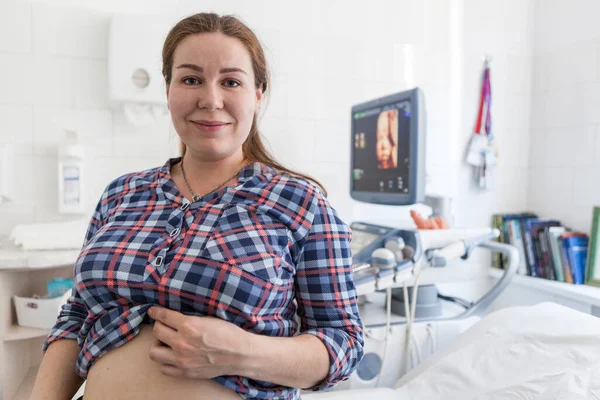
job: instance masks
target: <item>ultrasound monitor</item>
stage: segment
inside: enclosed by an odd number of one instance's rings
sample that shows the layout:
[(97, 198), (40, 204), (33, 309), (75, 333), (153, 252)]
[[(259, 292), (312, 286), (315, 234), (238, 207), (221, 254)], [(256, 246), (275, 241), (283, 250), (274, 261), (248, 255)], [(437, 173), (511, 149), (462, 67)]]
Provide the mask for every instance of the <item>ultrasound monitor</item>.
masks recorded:
[(425, 107), (422, 93), (419, 87), (352, 106), (351, 123), (351, 198), (362, 202), (393, 205), (410, 205), (424, 201), (425, 181)]

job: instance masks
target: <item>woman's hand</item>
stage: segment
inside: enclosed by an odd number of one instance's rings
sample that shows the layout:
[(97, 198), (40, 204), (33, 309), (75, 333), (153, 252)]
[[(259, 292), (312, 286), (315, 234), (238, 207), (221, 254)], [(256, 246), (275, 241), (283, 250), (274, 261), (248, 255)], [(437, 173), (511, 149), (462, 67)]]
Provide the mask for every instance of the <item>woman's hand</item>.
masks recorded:
[(248, 333), (234, 324), (212, 317), (187, 316), (176, 311), (158, 307), (152, 307), (149, 311), (149, 315), (156, 321), (154, 326), (153, 333), (157, 341), (151, 348), (149, 354), (151, 360), (164, 364), (161, 369), (162, 373), (169, 376), (202, 379), (207, 379), (223, 375), (237, 375), (237, 369), (250, 350)]

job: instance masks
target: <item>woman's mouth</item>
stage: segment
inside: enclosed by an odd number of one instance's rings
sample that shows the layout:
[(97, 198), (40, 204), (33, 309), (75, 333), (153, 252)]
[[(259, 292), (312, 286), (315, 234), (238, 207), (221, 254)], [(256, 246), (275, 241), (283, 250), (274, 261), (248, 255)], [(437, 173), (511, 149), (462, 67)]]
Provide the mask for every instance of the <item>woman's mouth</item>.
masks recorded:
[(217, 132), (229, 125), (231, 124), (226, 122), (220, 121), (197, 120), (195, 120), (190, 122), (194, 123), (193, 124), (202, 130), (208, 132)]

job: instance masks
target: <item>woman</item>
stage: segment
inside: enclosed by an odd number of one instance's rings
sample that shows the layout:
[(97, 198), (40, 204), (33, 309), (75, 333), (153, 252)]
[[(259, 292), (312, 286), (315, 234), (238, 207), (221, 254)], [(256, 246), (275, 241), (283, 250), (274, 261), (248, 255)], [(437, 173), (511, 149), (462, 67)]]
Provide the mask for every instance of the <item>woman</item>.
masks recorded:
[(169, 33), (163, 49), (163, 66), (169, 110), (181, 143), (182, 158), (170, 159), (164, 166), (118, 178), (107, 187), (94, 213), (82, 251), (76, 263), (73, 294), (43, 346), (45, 352), (31, 399), (69, 399), (86, 378), (84, 399), (210, 399), (249, 398), (298, 399), (300, 388), (325, 389), (350, 376), (362, 356), (362, 329), (351, 272), (350, 231), (329, 205), (322, 191), (305, 176), (282, 167), (264, 149), (255, 121), (270, 81), (264, 55), (256, 36), (235, 17), (198, 14), (181, 20)]

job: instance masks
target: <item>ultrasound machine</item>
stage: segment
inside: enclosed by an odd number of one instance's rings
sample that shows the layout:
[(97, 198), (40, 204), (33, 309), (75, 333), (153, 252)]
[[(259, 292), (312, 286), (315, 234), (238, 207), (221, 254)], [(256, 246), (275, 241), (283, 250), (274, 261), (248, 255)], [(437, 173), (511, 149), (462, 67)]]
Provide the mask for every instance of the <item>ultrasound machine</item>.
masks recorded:
[[(351, 163), (350, 178), (351, 198), (366, 203), (394, 205), (411, 205), (424, 201), (425, 175), (425, 124), (422, 93), (418, 88), (355, 105), (351, 111)], [(415, 261), (421, 258), (422, 251), (417, 231), (375, 225), (364, 222), (354, 222), (351, 226), (353, 234), (352, 249), (355, 276), (354, 279), (359, 295), (383, 289), (410, 278)], [(382, 165), (379, 160), (378, 145), (382, 146), (381, 141), (387, 141), (386, 145), (393, 151), (397, 151), (394, 164)], [(397, 123), (394, 128), (390, 121)]]
[[(350, 380), (340, 384), (340, 389), (369, 388), (380, 386), (390, 386), (423, 358), (413, 354), (424, 351), (415, 336), (430, 337), (435, 346), (430, 346), (429, 354), (440, 348), (480, 319), (490, 304), (509, 283), (517, 268), (518, 255), (513, 247), (493, 241), (500, 234), (496, 229), (474, 237), (461, 237), (460, 230), (449, 230), (451, 239), (439, 246), (427, 248), (418, 230), (373, 224), (366, 221), (358, 221), (351, 224), (352, 232), (353, 277), (359, 300), (359, 309), (365, 328), (365, 356)], [(354, 105), (351, 110), (351, 145), (350, 194), (353, 199), (365, 203), (404, 206), (425, 202), (425, 104), (422, 89), (416, 88)], [(444, 267), (453, 259), (467, 259), (476, 247), (503, 254), (508, 260), (504, 275), (490, 290), (477, 301), (468, 301), (461, 298), (441, 295), (434, 284), (419, 285), (419, 275), (423, 268)], [(390, 359), (402, 360), (390, 363)]]

